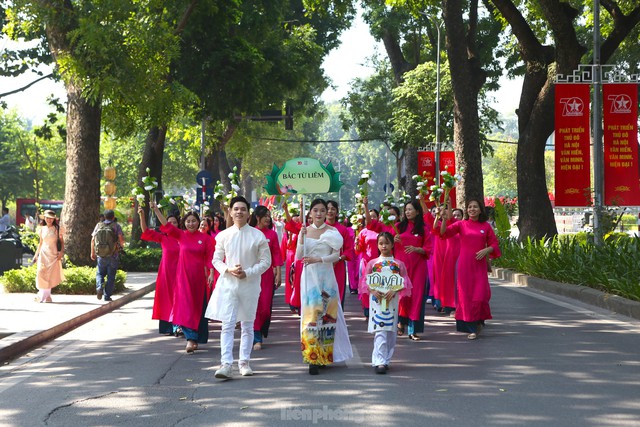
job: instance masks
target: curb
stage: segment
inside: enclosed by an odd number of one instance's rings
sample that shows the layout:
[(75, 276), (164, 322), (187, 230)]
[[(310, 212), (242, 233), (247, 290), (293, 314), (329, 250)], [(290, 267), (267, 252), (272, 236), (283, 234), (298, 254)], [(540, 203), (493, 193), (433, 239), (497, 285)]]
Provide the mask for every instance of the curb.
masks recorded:
[(609, 310), (616, 313), (640, 320), (640, 302), (629, 300), (619, 296), (603, 292), (586, 286), (557, 282), (526, 275), (507, 269), (494, 267), (490, 277), (503, 280), (539, 290), (572, 298), (597, 307)]
[(139, 298), (155, 289), (155, 281), (139, 289), (126, 294), (104, 305), (45, 330), (33, 334), (33, 331), (26, 331), (12, 335), (3, 339), (4, 342), (12, 342), (0, 350), (0, 363), (4, 363), (21, 355), (49, 341), (65, 334), (78, 327), (83, 325), (96, 318), (109, 313), (125, 305), (130, 302)]

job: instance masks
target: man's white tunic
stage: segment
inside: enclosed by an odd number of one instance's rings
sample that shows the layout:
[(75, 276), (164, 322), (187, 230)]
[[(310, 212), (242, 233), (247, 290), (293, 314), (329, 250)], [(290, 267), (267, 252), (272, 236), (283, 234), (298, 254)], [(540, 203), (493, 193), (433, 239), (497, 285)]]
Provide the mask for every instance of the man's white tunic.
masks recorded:
[[(220, 274), (205, 313), (206, 318), (223, 321), (254, 321), (261, 288), (261, 275), (271, 266), (271, 257), (267, 240), (262, 232), (246, 224), (240, 228), (234, 225), (220, 232), (216, 237), (216, 244), (213, 259), (213, 266)], [(237, 278), (230, 274), (227, 270), (236, 266), (240, 264), (247, 277), (243, 279)], [(235, 310), (237, 315), (235, 320), (233, 314)]]

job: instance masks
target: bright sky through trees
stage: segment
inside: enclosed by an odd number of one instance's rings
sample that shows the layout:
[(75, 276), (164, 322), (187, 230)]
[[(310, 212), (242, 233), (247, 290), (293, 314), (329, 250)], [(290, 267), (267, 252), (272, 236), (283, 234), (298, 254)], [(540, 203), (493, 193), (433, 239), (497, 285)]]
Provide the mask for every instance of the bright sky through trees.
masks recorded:
[[(368, 64), (368, 59), (376, 54), (385, 55), (384, 47), (381, 43), (374, 40), (362, 18), (359, 14), (351, 28), (341, 35), (342, 45), (328, 54), (323, 63), (326, 75), (331, 79), (333, 87), (326, 90), (322, 95), (322, 99), (327, 102), (337, 101), (346, 96), (349, 90), (351, 81), (356, 78), (365, 78), (373, 73), (374, 69)], [(3, 98), (10, 108), (16, 108), (22, 117), (33, 120), (36, 125), (42, 121), (51, 110), (45, 100), (52, 93), (64, 102), (66, 94), (61, 82), (56, 83), (48, 79), (39, 82), (23, 92), (11, 95)], [(521, 80), (511, 81), (502, 78), (501, 82), (502, 88), (494, 94), (496, 101), (493, 107), (503, 114), (511, 114), (516, 110), (521, 88)], [(30, 83), (39, 77), (34, 73), (13, 78), (7, 77), (0, 77), (0, 93), (5, 93)], [(6, 48), (8, 41), (4, 38), (0, 43), (0, 50)], [(45, 75), (51, 71), (43, 66), (42, 71)]]

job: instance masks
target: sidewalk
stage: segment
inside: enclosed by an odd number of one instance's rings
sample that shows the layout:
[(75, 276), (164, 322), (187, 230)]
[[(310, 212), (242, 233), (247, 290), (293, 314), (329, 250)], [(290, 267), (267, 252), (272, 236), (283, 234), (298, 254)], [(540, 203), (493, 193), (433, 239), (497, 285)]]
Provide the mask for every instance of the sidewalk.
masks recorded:
[(53, 293), (52, 298), (54, 303), (38, 303), (34, 301), (35, 293), (0, 293), (0, 363), (4, 363), (36, 347), (100, 316), (116, 309), (154, 290), (157, 272), (145, 273), (133, 272), (127, 274), (125, 289), (122, 293), (113, 295), (113, 301), (109, 302), (97, 299), (95, 295), (64, 295)]
[(490, 279), (497, 279), (527, 287), (552, 294), (564, 296), (590, 305), (604, 309), (629, 317), (640, 320), (640, 302), (627, 299), (619, 296), (606, 293), (586, 286), (571, 284), (557, 282), (515, 272), (511, 270), (500, 268), (494, 268), (492, 273), (489, 275)]

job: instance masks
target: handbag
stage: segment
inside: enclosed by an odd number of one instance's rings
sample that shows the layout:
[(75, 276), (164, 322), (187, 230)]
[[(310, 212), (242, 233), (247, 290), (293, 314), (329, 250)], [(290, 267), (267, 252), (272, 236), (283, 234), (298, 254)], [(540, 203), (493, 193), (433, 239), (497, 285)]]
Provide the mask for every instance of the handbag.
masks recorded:
[(62, 243), (60, 239), (59, 232), (59, 226), (56, 225), (57, 235), (57, 239), (56, 243), (57, 251), (60, 252), (61, 252), (62, 248)]

